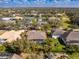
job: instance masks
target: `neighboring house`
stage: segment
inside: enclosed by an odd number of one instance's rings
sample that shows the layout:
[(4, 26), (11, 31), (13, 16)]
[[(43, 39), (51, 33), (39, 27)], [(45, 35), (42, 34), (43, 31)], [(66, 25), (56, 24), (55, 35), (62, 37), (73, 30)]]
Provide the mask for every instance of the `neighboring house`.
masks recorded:
[(53, 20), (57, 20), (55, 21), (59, 20), (58, 21), (62, 20), (58, 17), (54, 16), (53, 17), (49, 17), (48, 21), (51, 22)]
[(3, 18), (0, 20), (4, 20), (7, 21), (11, 19), (12, 18)]
[(34, 15), (34, 16), (38, 15), (38, 12), (34, 10), (32, 10), (30, 14), (30, 15)]
[(20, 16), (15, 16), (14, 18), (18, 20), (23, 20), (24, 18)]
[(0, 18), (0, 19), (5, 21), (12, 20), (20, 20), (18, 19), (22, 20), (23, 18), (24, 17), (17, 16), (15, 17), (8, 17)]
[(16, 54), (12, 54), (14, 55), (10, 58), (13, 59), (22, 59), (22, 57)]
[(22, 59), (22, 57), (16, 54), (8, 53), (0, 53), (0, 59)]
[(68, 32), (64, 33), (62, 39), (66, 45), (79, 45), (79, 31), (70, 31), (72, 32)]
[[(25, 21), (28, 25), (33, 23), (32, 22), (32, 21), (37, 19), (34, 17), (25, 17), (25, 19), (24, 17)], [(26, 22), (26, 20), (27, 20), (27, 21)]]
[(10, 17), (6, 17), (4, 18), (0, 18), (0, 22), (2, 22), (11, 24), (15, 24), (16, 20), (15, 22), (15, 18)]
[(25, 31), (23, 30), (14, 31), (16, 30), (10, 30), (12, 31), (7, 31), (1, 35), (0, 36), (1, 39), (6, 39), (7, 43), (8, 42), (16, 41), (19, 37), (20, 40), (21, 38), (20, 34), (23, 32)]
[(5, 39), (1, 39), (0, 37), (0, 44), (6, 43), (6, 40)]
[(11, 20), (15, 20), (15, 18), (9, 17), (4, 17), (6, 18), (2, 18), (0, 19), (6, 21)]
[(56, 38), (54, 39), (58, 38), (61, 38), (65, 31), (61, 29), (53, 29), (52, 32), (52, 38)]
[(44, 25), (48, 23), (45, 21), (38, 21), (38, 23), (37, 21), (38, 25)]
[(41, 31), (31, 30), (33, 31), (28, 31), (27, 34), (27, 39), (33, 41), (37, 42), (42, 43), (47, 37), (45, 32)]

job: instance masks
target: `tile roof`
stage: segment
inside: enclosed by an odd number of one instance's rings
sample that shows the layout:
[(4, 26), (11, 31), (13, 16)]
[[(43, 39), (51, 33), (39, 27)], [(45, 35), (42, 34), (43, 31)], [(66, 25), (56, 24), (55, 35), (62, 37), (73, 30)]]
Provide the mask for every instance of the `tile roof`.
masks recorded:
[(5, 41), (9, 42), (16, 41), (17, 38), (21, 39), (20, 35), (23, 31), (24, 33), (24, 30), (20, 30), (16, 31), (14, 30), (10, 30), (12, 31), (7, 31), (1, 35), (0, 36), (1, 39), (8, 39)]

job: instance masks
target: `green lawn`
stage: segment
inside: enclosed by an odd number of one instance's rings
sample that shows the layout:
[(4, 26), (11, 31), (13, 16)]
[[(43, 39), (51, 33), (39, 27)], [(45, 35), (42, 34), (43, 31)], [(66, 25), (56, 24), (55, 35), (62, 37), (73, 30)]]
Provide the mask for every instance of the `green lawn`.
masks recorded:
[(71, 55), (69, 55), (70, 59), (79, 59), (79, 53), (74, 53)]
[(63, 50), (64, 46), (62, 45), (61, 45), (58, 39), (51, 39), (47, 41), (51, 47), (51, 50), (54, 52), (61, 52), (65, 50)]

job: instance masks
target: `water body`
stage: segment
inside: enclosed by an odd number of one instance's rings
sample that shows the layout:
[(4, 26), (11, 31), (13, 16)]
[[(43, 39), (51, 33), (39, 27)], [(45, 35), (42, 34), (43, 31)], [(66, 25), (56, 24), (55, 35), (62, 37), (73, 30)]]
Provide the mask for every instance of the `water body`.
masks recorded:
[(0, 7), (71, 7), (78, 8), (79, 6), (79, 0), (0, 0)]

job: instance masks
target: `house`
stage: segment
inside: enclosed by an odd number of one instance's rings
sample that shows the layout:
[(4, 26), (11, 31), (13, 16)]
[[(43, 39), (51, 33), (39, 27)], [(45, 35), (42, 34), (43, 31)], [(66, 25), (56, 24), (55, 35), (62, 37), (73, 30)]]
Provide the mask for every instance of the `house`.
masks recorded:
[(69, 31), (71, 32), (67, 32), (63, 34), (62, 39), (66, 45), (79, 45), (79, 31)]
[(11, 24), (15, 24), (16, 20), (15, 22), (16, 19), (11, 17), (3, 17), (5, 18), (0, 18), (0, 22), (4, 22), (5, 24), (9, 24), (7, 23)]
[(54, 16), (53, 17), (49, 17), (48, 21), (51, 22), (53, 20), (59, 21), (62, 20), (58, 17)]
[(12, 21), (17, 19), (13, 17), (2, 17), (4, 18), (0, 18), (0, 20), (9, 21), (11, 20)]
[[(24, 17), (26, 24), (29, 24), (27, 25), (32, 24), (33, 20), (37, 21), (35, 17)], [(26, 20), (27, 20), (27, 21), (26, 22)]]
[(15, 41), (19, 38), (20, 40), (21, 38), (20, 34), (23, 32), (24, 32), (24, 30), (20, 30), (16, 31), (14, 30), (10, 30), (12, 31), (8, 31), (4, 32), (1, 36), (0, 34), (0, 39), (6, 39), (6, 42), (10, 42)]
[(22, 57), (16, 54), (12, 54), (14, 55), (10, 58), (13, 59), (22, 59)]
[(32, 31), (28, 31), (27, 34), (27, 38), (28, 40), (37, 42), (42, 43), (47, 37), (45, 32), (41, 31), (31, 30)]
[(6, 43), (6, 40), (4, 39), (0, 39), (0, 44), (2, 44)]
[(14, 18), (18, 20), (23, 20), (23, 17), (19, 16), (15, 16)]
[(62, 38), (61, 37), (64, 33), (65, 31), (61, 29), (52, 29), (52, 38), (56, 38), (54, 39), (58, 38)]
[(22, 57), (16, 54), (8, 53), (0, 53), (0, 59), (22, 59)]
[(37, 24), (39, 25), (43, 25), (47, 24), (47, 21), (38, 21)]
[(3, 18), (1, 19), (6, 21), (10, 20), (10, 18), (6, 17), (7, 18)]
[(37, 11), (33, 10), (32, 10), (30, 14), (35, 16), (39, 13)]

